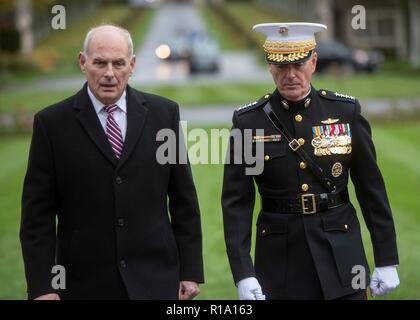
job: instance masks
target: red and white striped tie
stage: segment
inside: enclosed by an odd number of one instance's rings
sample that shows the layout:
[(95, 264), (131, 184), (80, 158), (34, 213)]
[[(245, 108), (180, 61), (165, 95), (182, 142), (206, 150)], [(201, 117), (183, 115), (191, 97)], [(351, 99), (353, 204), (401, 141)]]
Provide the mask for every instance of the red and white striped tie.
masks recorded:
[(123, 142), (122, 133), (120, 127), (115, 120), (113, 116), (113, 114), (118, 107), (117, 105), (113, 104), (114, 105), (105, 106), (104, 109), (108, 114), (106, 126), (106, 134), (112, 148), (117, 158), (120, 159), (122, 152), (123, 146)]

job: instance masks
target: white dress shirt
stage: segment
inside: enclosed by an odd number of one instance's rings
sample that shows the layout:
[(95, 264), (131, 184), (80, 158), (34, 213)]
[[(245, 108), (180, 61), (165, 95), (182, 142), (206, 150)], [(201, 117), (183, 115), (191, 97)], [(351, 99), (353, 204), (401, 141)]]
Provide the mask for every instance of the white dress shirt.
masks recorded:
[[(119, 107), (113, 112), (113, 117), (119, 126), (121, 130), (123, 140), (125, 141), (126, 132), (127, 126), (126, 95), (126, 91), (125, 89), (119, 100), (115, 104)], [(108, 115), (108, 113), (103, 109), (105, 105), (96, 98), (88, 86), (88, 94), (91, 100), (104, 131), (106, 131), (106, 126)]]

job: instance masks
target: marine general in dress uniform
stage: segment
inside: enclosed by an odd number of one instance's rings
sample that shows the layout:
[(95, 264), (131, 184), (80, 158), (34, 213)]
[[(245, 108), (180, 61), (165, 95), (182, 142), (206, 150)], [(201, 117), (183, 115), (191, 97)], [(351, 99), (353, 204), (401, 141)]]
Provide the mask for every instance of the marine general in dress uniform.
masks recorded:
[[(361, 105), (353, 96), (316, 88), (311, 85), (311, 77), (316, 68), (317, 59), (315, 33), (326, 29), (325, 25), (308, 23), (272, 23), (253, 26), (254, 30), (268, 36), (263, 47), (272, 77), (277, 88), (257, 101), (236, 110), (233, 116), (233, 128), (242, 131), (264, 129), (264, 135), (254, 135), (252, 141), (254, 149), (257, 144), (263, 144), (264, 169), (260, 175), (246, 175), (247, 164), (225, 163), (222, 200), (226, 247), (233, 277), (241, 299), (366, 299), (366, 286), (370, 284), (372, 295), (385, 295), (399, 284), (397, 271), (398, 257), (394, 224), (382, 176), (377, 164), (369, 123), (361, 114)], [(369, 230), (373, 247), (375, 266), (371, 280), (355, 209), (349, 200), (348, 189), (349, 175), (353, 182), (365, 222)], [(250, 254), (253, 213), (256, 193), (255, 185), (261, 198), (261, 210), (257, 219), (256, 231), (255, 266)], [(229, 149), (231, 160), (236, 152), (232, 138)]]

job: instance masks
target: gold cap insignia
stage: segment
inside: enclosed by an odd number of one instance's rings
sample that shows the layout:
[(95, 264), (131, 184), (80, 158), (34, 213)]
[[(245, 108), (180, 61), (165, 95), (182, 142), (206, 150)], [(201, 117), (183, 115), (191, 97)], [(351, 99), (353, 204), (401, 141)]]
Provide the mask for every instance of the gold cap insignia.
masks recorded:
[(253, 26), (253, 30), (261, 33), (265, 35), (266, 39), (263, 45), (266, 61), (272, 64), (284, 64), (295, 63), (308, 60), (311, 57), (312, 51), (316, 46), (315, 33), (323, 31), (327, 28), (325, 25), (314, 23), (307, 23), (296, 22), (292, 23), (264, 23)]
[(286, 27), (280, 27), (279, 29), (279, 33), (284, 36), (287, 36), (288, 34), (288, 28)]
[(333, 124), (339, 121), (339, 119), (333, 119), (329, 118), (320, 122), (324, 123), (322, 124)]

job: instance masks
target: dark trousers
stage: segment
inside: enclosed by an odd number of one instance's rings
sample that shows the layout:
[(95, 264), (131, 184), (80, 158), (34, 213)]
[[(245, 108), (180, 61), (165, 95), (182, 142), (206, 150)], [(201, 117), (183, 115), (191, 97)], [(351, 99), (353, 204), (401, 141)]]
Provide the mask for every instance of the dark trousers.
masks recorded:
[(360, 291), (355, 293), (342, 297), (335, 299), (338, 300), (368, 300), (367, 290), (362, 290)]

